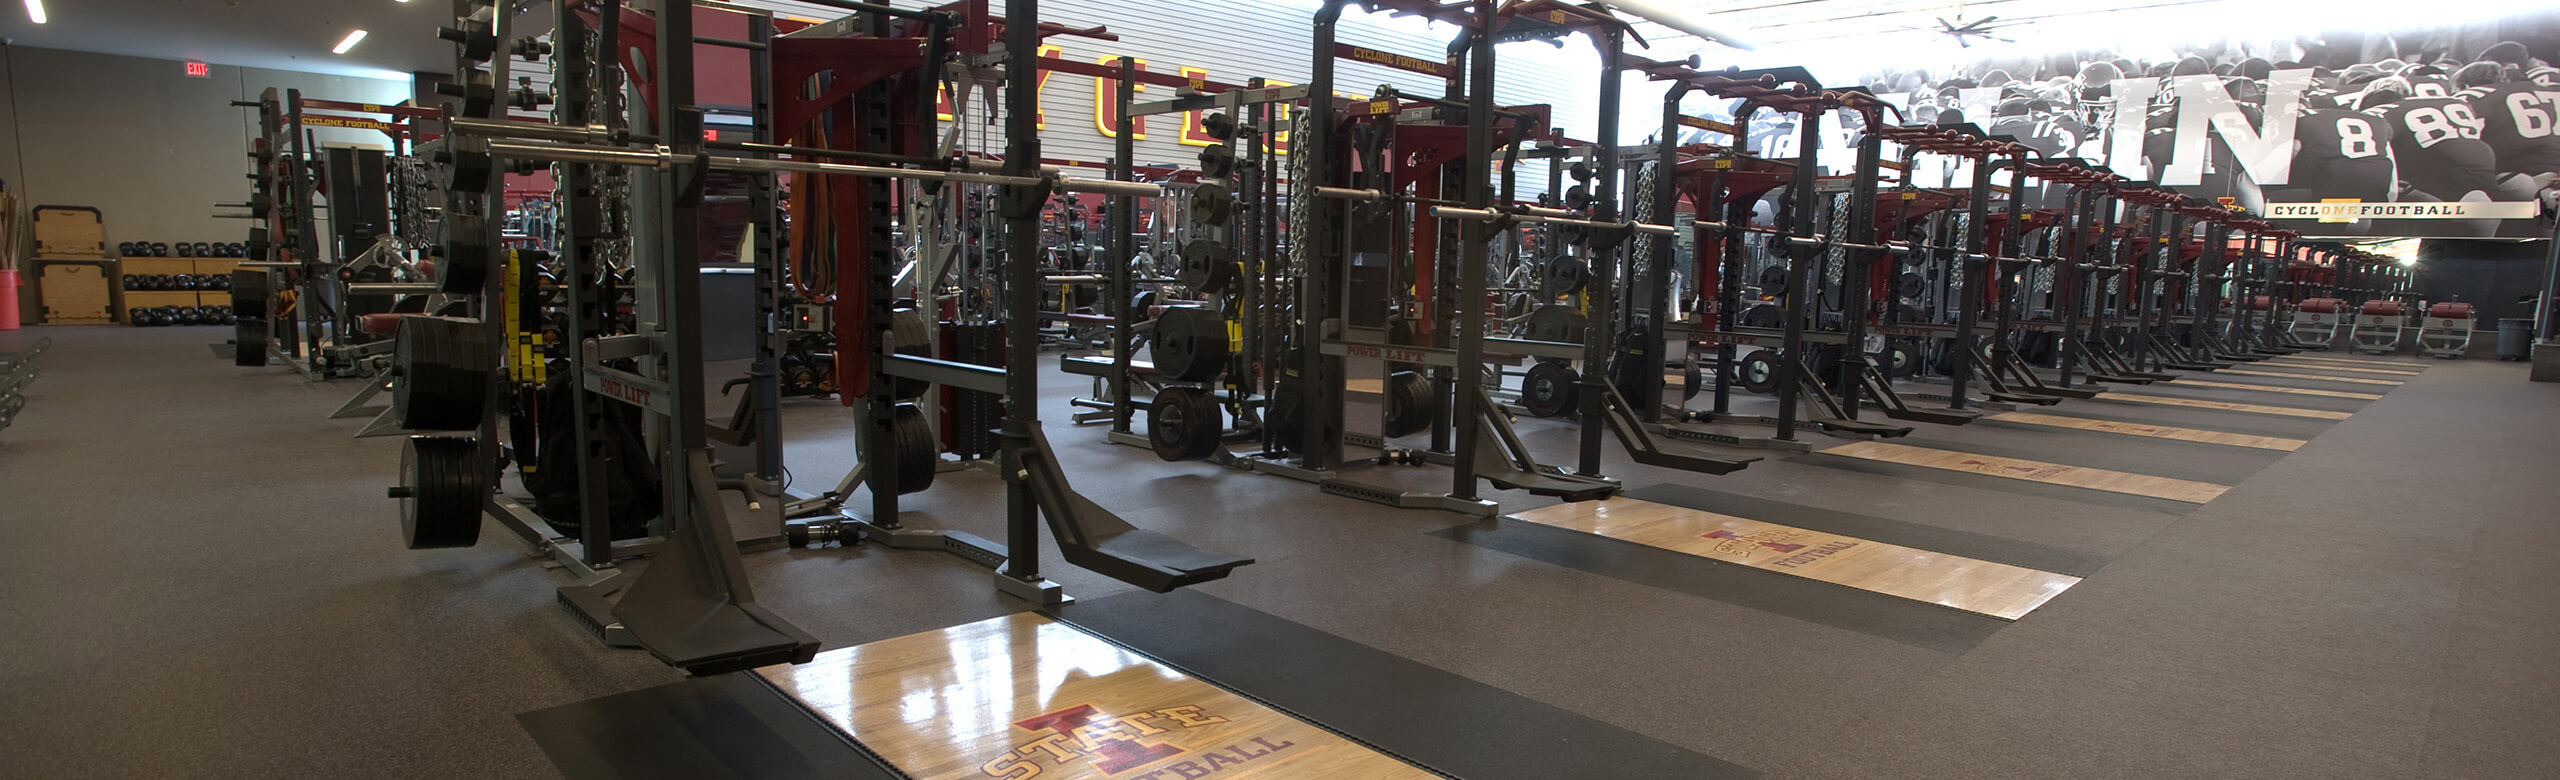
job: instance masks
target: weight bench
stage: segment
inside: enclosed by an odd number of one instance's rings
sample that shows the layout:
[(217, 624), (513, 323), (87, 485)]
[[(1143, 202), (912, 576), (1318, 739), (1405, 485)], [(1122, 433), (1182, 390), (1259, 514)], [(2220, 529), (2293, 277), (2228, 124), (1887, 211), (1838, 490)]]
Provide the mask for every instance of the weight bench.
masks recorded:
[(2461, 302), (2442, 302), (2431, 305), (2425, 314), (2416, 344), (2417, 351), (2422, 355), (2446, 359), (2460, 359), (2468, 349), (2473, 329), (2474, 308), (2472, 304)]
[(2355, 319), (2349, 338), (2351, 351), (2375, 354), (2392, 354), (2398, 351), (2402, 338), (2402, 325), (2406, 307), (2401, 302), (2392, 300), (2369, 300), (2362, 305)]
[(2335, 298), (2312, 298), (2301, 301), (2288, 324), (2287, 332), (2295, 339), (2306, 343), (2317, 349), (2328, 350), (2335, 342), (2345, 301)]

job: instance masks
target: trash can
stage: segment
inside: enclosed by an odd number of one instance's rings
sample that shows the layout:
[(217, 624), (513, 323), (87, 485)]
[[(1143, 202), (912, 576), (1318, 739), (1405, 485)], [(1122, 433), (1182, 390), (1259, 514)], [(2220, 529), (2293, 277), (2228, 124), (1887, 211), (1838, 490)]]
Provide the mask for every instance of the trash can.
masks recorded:
[(2523, 361), (2530, 358), (2534, 321), (2529, 318), (2500, 319), (2495, 355), (2500, 361)]

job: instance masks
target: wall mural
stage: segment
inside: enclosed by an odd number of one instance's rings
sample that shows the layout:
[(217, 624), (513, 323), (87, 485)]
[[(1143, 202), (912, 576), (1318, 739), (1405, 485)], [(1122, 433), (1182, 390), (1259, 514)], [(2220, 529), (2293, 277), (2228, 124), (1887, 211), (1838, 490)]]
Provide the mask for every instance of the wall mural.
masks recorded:
[[(2313, 236), (2547, 237), (2534, 218), (2560, 188), (2560, 15), (2546, 13), (2488, 23), (2386, 34), (2332, 34), (2273, 40), (2240, 40), (2159, 50), (2142, 57), (2097, 50), (1893, 70), (1865, 81), (1901, 108), (1903, 123), (1970, 123), (2017, 138), (2049, 156), (2069, 155), (2102, 164), (2129, 178), (2157, 181), (2203, 199), (2225, 199)], [(1797, 138), (1784, 123), (1755, 121), (1748, 144), (1756, 153), (1792, 157)], [(1824, 167), (1845, 170), (1855, 128), (1825, 128)], [(1923, 164), (1914, 179), (1924, 187), (1966, 182), (1970, 172)]]

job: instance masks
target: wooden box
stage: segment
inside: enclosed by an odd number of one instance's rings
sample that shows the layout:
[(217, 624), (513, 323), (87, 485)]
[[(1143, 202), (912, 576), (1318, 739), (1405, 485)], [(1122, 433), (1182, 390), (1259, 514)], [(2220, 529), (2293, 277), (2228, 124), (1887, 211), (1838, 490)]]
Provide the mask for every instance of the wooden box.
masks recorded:
[(115, 321), (114, 291), (107, 276), (114, 262), (105, 260), (51, 260), (39, 258), (34, 261), (42, 319), (47, 324), (107, 324)]
[(221, 259), (193, 259), (193, 273), (199, 275), (210, 275), (227, 276), (236, 269), (240, 260), (235, 258), (225, 258)]
[(101, 258), (109, 256), (103, 239), (102, 213), (94, 207), (82, 206), (39, 205), (32, 208), (33, 230), (37, 255), (79, 258)]

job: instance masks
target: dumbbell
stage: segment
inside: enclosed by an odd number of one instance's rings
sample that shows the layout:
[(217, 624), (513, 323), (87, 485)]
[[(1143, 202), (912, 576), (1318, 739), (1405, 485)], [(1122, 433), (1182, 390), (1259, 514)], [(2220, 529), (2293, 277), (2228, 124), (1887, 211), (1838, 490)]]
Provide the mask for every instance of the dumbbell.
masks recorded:
[(131, 275), (126, 275), (121, 277), (121, 289), (128, 291), (132, 291), (141, 290), (139, 277)]
[(118, 257), (132, 255), (132, 242), (120, 242), (117, 246)]
[(149, 310), (142, 307), (133, 307), (128, 309), (128, 324), (138, 327), (149, 326)]
[(151, 325), (155, 327), (169, 326), (174, 323), (174, 318), (168, 310), (169, 307), (159, 307), (148, 311), (148, 317)]
[(197, 278), (191, 274), (178, 274), (173, 276), (172, 281), (173, 289), (182, 290), (197, 290)]
[(194, 245), (186, 242), (180, 242), (175, 245), (176, 256), (181, 257), (191, 257), (195, 256)]
[(1402, 465), (1415, 466), (1424, 465), (1427, 461), (1422, 453), (1416, 450), (1403, 448), (1388, 447), (1381, 450), (1378, 456), (1373, 461), (1379, 465)]
[(202, 242), (200, 241), (193, 244), (193, 251), (196, 257), (213, 257), (212, 246), (209, 242)]
[(842, 546), (857, 546), (863, 543), (863, 538), (857, 530), (845, 527), (842, 523), (830, 520), (792, 521), (785, 524), (785, 536), (787, 544), (793, 548), (822, 547), (831, 544)]
[(171, 256), (171, 248), (169, 244), (165, 242), (153, 242), (153, 256), (160, 257), (166, 257)]
[(208, 289), (220, 291), (228, 291), (231, 287), (231, 279), (226, 275), (216, 275), (210, 279), (211, 285)]
[(179, 325), (191, 326), (199, 324), (201, 320), (201, 315), (195, 307), (177, 307), (173, 313)]

